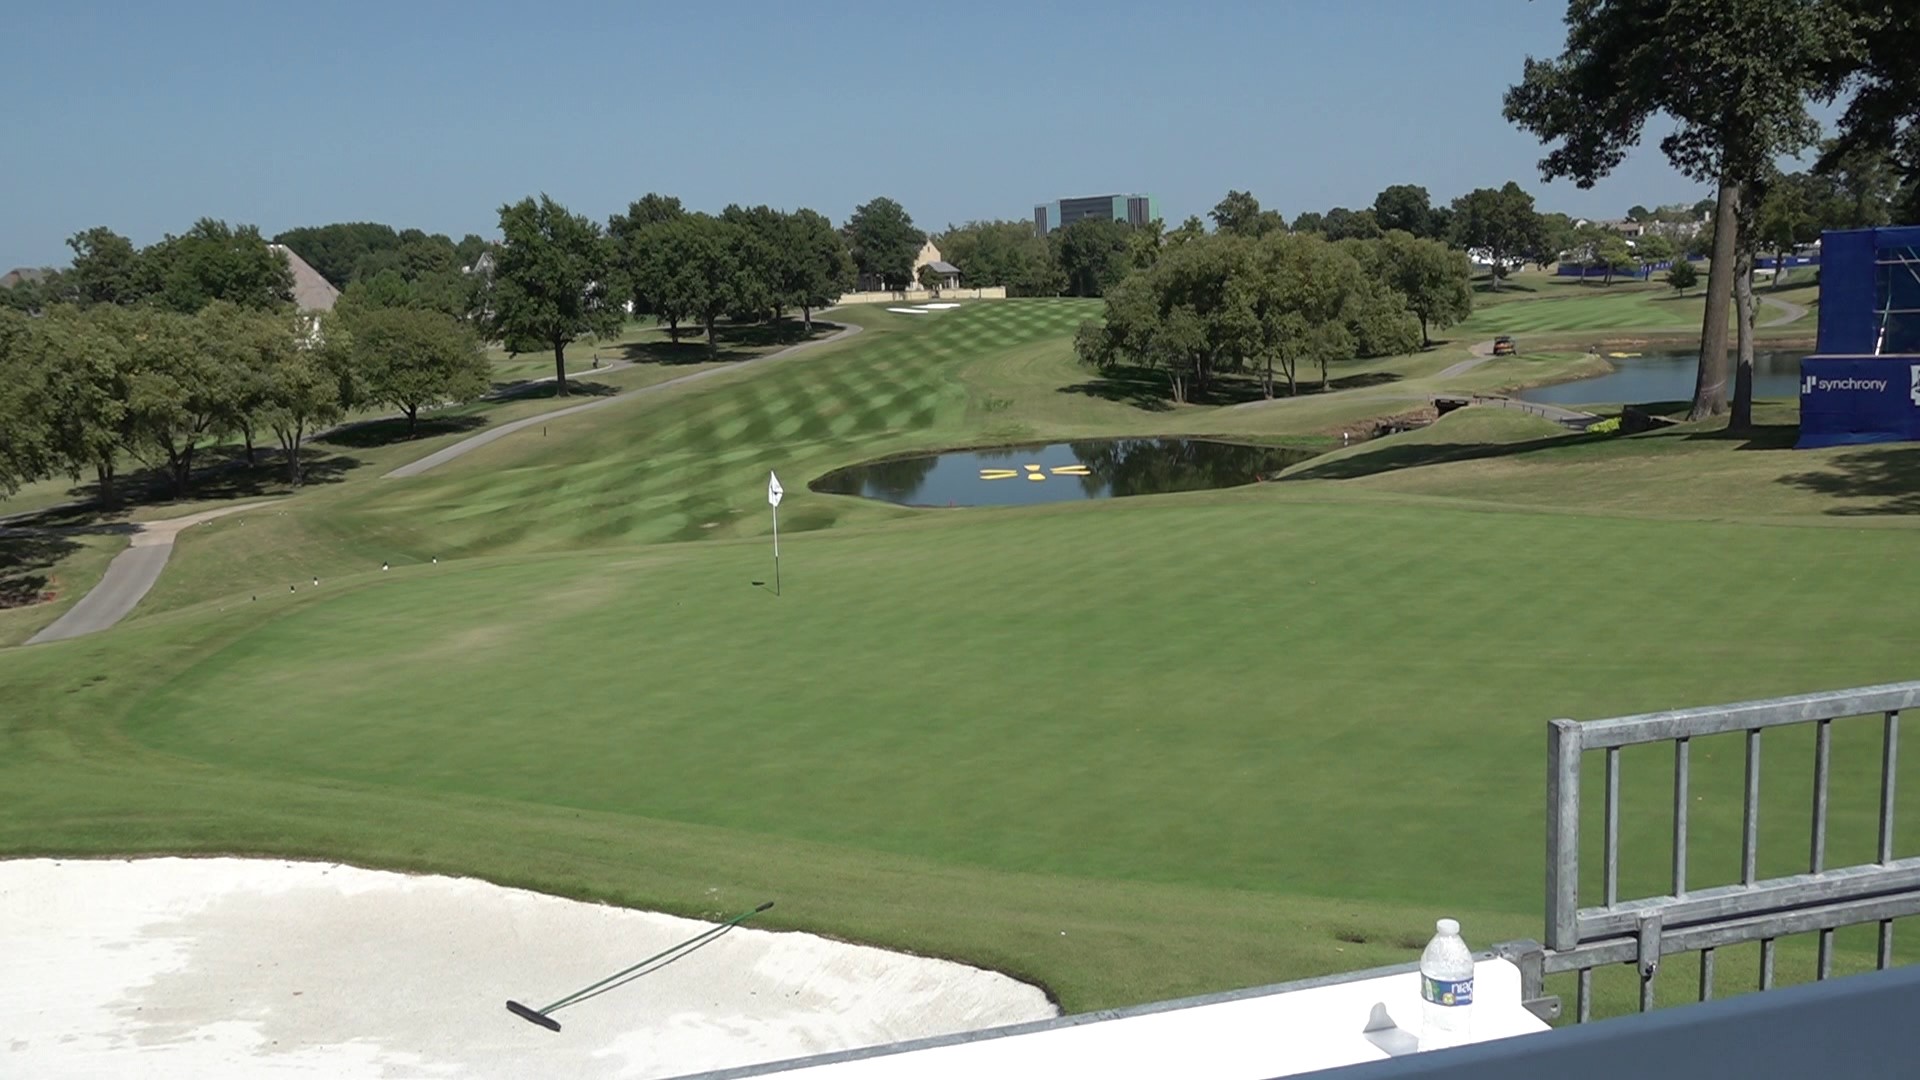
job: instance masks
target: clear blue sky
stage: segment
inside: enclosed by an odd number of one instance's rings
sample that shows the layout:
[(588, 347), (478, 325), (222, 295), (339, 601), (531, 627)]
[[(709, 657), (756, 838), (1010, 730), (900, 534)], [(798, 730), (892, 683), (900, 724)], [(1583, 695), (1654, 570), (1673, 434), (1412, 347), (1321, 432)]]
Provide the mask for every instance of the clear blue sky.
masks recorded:
[(493, 235), (498, 205), (540, 190), (598, 219), (653, 189), (713, 211), (730, 202), (815, 207), (840, 222), (856, 204), (881, 193), (899, 199), (925, 229), (974, 218), (1030, 218), (1033, 205), (1067, 195), (1151, 191), (1170, 223), (1207, 210), (1229, 188), (1248, 189), (1283, 213), (1365, 206), (1388, 183), (1419, 183), (1441, 202), (1472, 188), (1518, 179), (1545, 209), (1617, 217), (1632, 203), (1691, 202), (1706, 192), (1669, 169), (1651, 139), (1594, 191), (1538, 180), (1539, 145), (1500, 118), (1501, 97), (1528, 55), (1556, 55), (1563, 37), (1559, 0), (1295, 0), (1245, 4), (1041, 3), (745, 4), (467, 0), (463, 2), (134, 4), (63, 0), (10, 6), (0, 38), (0, 97), (8, 123), (0, 144), (0, 268), (66, 262), (65, 237), (103, 223), (145, 244), (205, 216), (258, 224), (267, 234), (298, 225), (362, 219), (449, 233)]

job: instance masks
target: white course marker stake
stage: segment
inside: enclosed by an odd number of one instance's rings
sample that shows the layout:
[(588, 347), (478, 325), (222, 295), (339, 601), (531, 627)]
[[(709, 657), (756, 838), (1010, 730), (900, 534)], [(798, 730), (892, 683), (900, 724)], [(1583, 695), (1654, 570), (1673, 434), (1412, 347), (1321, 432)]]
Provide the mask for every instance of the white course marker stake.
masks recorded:
[(780, 595), (780, 581), (778, 535), (778, 519), (777, 510), (784, 493), (776, 474), (770, 472), (770, 479), (768, 489), (768, 500), (772, 510), (773, 534), (773, 550), (776, 573), (776, 596)]

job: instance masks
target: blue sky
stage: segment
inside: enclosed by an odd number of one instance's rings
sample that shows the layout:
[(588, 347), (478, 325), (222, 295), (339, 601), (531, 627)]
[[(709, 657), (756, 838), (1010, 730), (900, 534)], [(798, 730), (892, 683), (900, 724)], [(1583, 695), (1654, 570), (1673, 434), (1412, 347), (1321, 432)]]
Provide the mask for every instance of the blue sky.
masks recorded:
[(1558, 53), (1564, 5), (1553, 0), (1293, 0), (1243, 4), (842, 4), (516, 2), (275, 4), (191, 2), (143, 5), (65, 0), (12, 7), (0, 43), (0, 95), (8, 120), (0, 146), (0, 267), (66, 262), (65, 237), (103, 223), (145, 244), (208, 215), (267, 231), (352, 219), (491, 236), (499, 204), (539, 190), (599, 219), (654, 189), (708, 210), (733, 202), (815, 207), (838, 221), (875, 194), (898, 198), (923, 228), (976, 218), (1029, 218), (1034, 204), (1077, 194), (1151, 191), (1170, 223), (1206, 211), (1229, 188), (1247, 189), (1286, 214), (1366, 204), (1388, 183), (1422, 183), (1439, 200), (1516, 178), (1549, 210), (1617, 217), (1631, 204), (1697, 200), (1706, 191), (1670, 170), (1650, 140), (1594, 191), (1538, 180), (1539, 145), (1500, 118), (1501, 96), (1527, 56)]

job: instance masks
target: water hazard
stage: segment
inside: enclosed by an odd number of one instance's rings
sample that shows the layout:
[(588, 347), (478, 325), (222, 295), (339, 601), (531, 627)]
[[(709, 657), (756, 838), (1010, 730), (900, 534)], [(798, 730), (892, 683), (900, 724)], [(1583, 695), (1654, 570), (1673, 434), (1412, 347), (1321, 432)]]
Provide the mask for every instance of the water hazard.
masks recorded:
[(1257, 482), (1313, 455), (1312, 451), (1180, 438), (1134, 438), (1093, 440), (957, 451), (869, 462), (830, 472), (809, 485), (815, 491), (868, 497), (911, 506), (1003, 506), (1097, 499), (1230, 487)]
[[(1618, 370), (1600, 376), (1526, 390), (1515, 395), (1522, 400), (1547, 404), (1570, 405), (1593, 403), (1643, 403), (1691, 400), (1698, 366), (1698, 352), (1653, 351), (1637, 356), (1607, 358)], [(1754, 397), (1759, 398), (1793, 398), (1798, 396), (1799, 362), (1809, 351), (1756, 350), (1754, 357)], [(1729, 367), (1729, 388), (1731, 392), (1731, 371)]]

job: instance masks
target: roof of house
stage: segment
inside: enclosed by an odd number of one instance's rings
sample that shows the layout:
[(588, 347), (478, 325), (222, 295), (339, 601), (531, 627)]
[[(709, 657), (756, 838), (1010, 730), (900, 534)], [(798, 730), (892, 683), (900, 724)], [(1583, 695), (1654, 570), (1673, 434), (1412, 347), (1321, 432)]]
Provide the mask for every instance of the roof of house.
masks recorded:
[(959, 268), (947, 262), (940, 260), (935, 260), (925, 264), (932, 268), (936, 273), (958, 275), (960, 272)]
[(18, 267), (0, 276), (0, 288), (11, 288), (24, 282), (34, 282), (42, 280), (48, 275), (49, 271), (43, 268)]
[(293, 298), (298, 308), (303, 311), (327, 311), (333, 308), (340, 295), (340, 291), (293, 251), (284, 245), (275, 244), (270, 246), (285, 257), (293, 276)]

